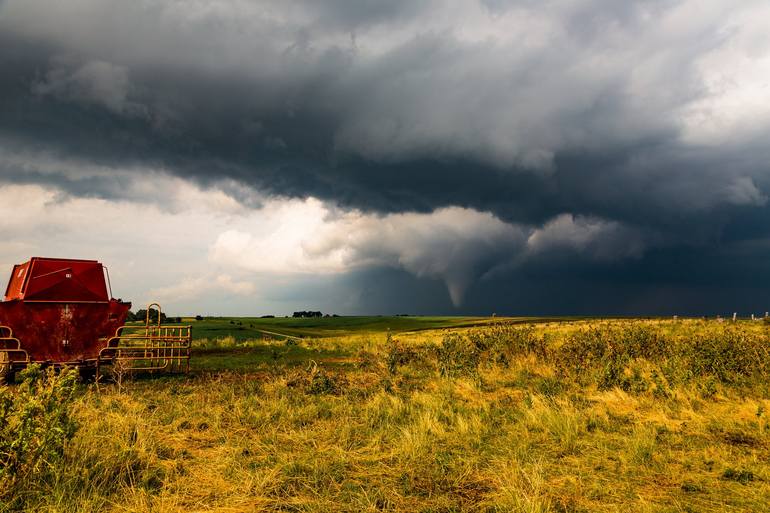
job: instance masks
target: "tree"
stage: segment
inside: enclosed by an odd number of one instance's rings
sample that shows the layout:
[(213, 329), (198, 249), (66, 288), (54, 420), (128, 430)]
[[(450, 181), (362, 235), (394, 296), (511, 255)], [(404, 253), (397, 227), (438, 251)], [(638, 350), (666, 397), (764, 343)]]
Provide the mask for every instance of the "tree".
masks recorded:
[(306, 318), (321, 317), (323, 316), (322, 312), (318, 311), (297, 311), (293, 313), (293, 317), (296, 318)]
[[(145, 321), (147, 317), (147, 309), (139, 309), (135, 314), (135, 321)], [(157, 309), (152, 308), (150, 311), (150, 323), (157, 323), (158, 319), (158, 313)], [(166, 313), (161, 313), (161, 323), (166, 322), (167, 318)]]

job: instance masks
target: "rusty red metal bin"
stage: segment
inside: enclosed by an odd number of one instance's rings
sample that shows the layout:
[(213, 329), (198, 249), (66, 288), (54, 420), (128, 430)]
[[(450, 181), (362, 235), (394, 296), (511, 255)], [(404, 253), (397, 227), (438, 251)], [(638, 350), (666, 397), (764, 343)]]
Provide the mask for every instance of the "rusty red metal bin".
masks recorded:
[(124, 325), (131, 304), (111, 297), (106, 268), (97, 260), (58, 259), (34, 257), (27, 262), (14, 266), (5, 294), (4, 301), (0, 302), (0, 356), (12, 370), (33, 362), (59, 365), (94, 366), (100, 351), (118, 328)]
[(127, 359), (134, 366), (156, 369), (178, 366), (186, 355), (188, 369), (191, 335), (189, 327), (150, 326), (149, 309), (146, 324), (142, 326), (124, 326), (131, 304), (112, 297), (108, 271), (101, 263), (95, 260), (63, 259), (34, 257), (27, 262), (14, 266), (5, 294), (4, 301), (0, 302), (0, 378), (11, 382), (15, 371), (31, 363), (60, 366), (75, 366), (86, 372), (97, 369), (100, 363), (112, 363), (119, 358)]

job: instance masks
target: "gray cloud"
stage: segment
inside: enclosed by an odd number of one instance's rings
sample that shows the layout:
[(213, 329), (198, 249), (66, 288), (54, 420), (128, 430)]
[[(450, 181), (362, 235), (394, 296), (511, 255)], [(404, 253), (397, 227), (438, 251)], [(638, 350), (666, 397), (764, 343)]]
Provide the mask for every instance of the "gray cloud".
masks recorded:
[(117, 114), (131, 115), (136, 113), (136, 106), (129, 103), (130, 83), (127, 69), (122, 66), (116, 66), (107, 62), (99, 61), (90, 61), (81, 65), (74, 69), (67, 62), (54, 62), (43, 80), (33, 85), (33, 92), (42, 95), (54, 95), (65, 101), (69, 100), (86, 103), (92, 103), (103, 107)]
[(589, 255), (600, 260), (612, 260), (629, 257), (640, 257), (651, 241), (647, 240), (644, 235), (626, 227), (617, 222), (591, 218), (576, 218), (568, 213), (557, 217), (547, 223), (541, 228), (534, 231), (529, 237), (527, 243), (529, 250), (535, 254), (558, 250), (568, 249)]
[[(656, 0), (628, 3), (600, 0), (545, 2), (492, 0), (456, 3), (435, 0), (386, 2), (305, 1), (208, 3), (85, 1), (52, 4), (37, 0), (8, 0), (0, 5), (0, 175), (4, 182), (51, 184), (71, 195), (119, 199), (162, 198), (162, 194), (136, 194), (137, 185), (162, 172), (227, 191), (249, 207), (259, 206), (262, 195), (320, 198), (338, 207), (376, 213), (429, 212), (451, 206), (492, 213), (497, 220), (530, 232), (530, 250), (544, 254), (577, 251), (599, 261), (644, 260), (649, 250), (716, 246), (722, 241), (766, 236), (770, 118), (765, 94), (770, 70), (769, 7), (759, 0), (728, 6), (721, 2)], [(419, 275), (432, 266), (445, 266), (442, 276), (454, 273), (458, 291), (497, 266), (508, 269), (512, 247), (455, 241), (457, 254), (475, 255), (462, 265), (450, 264), (442, 241), (418, 236), (425, 259), (404, 267)]]

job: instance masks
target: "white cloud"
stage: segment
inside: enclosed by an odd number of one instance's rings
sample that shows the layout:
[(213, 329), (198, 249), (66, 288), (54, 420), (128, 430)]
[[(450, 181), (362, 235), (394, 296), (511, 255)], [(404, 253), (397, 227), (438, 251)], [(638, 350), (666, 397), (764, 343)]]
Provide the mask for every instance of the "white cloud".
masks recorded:
[(202, 295), (220, 292), (240, 296), (253, 296), (257, 290), (255, 284), (249, 281), (237, 281), (227, 274), (220, 274), (216, 275), (209, 274), (191, 277), (186, 275), (176, 283), (165, 287), (152, 288), (147, 295), (161, 301), (176, 302), (180, 300), (199, 299)]
[(250, 219), (256, 226), (228, 230), (219, 235), (209, 251), (210, 260), (219, 266), (239, 269), (253, 273), (294, 274), (334, 274), (374, 266), (386, 266), (403, 269), (419, 277), (437, 278), (444, 281), (454, 304), (460, 305), (467, 290), (475, 280), (501, 266), (514, 265), (542, 253), (568, 250), (583, 254), (590, 258), (606, 260), (640, 256), (648, 242), (641, 234), (618, 223), (595, 218), (577, 217), (567, 214), (559, 216), (540, 228), (506, 223), (491, 214), (457, 207), (440, 209), (430, 213), (404, 213), (381, 216), (364, 214), (356, 211), (337, 212), (315, 199), (303, 200), (272, 200)]
[[(19, 263), (33, 256), (44, 256), (99, 259), (110, 269), (113, 291), (117, 296), (134, 300), (137, 308), (154, 299), (149, 291), (180, 283), (187, 277), (213, 272), (213, 280), (218, 283), (218, 289), (247, 293), (234, 276), (231, 283), (218, 275), (227, 274), (225, 270), (210, 269), (206, 259), (207, 245), (237, 217), (230, 213), (228, 203), (222, 207), (219, 201), (189, 201), (205, 194), (189, 184), (179, 188), (170, 188), (166, 201), (179, 207), (172, 210), (149, 203), (124, 200), (120, 201), (68, 196), (53, 188), (36, 185), (0, 185), (0, 228), (4, 241), (0, 248), (0, 262)], [(177, 299), (169, 300), (169, 308), (191, 308), (194, 302)]]
[(748, 2), (740, 5), (751, 8), (731, 10), (724, 15), (720, 40), (710, 51), (697, 58), (697, 67), (702, 79), (703, 89), (699, 98), (687, 105), (682, 113), (683, 141), (695, 145), (721, 145), (739, 142), (759, 136), (770, 129), (770, 33), (770, 5), (766, 2)]
[(334, 248), (314, 248), (313, 245), (324, 239), (330, 228), (349, 224), (360, 216), (355, 213), (348, 213), (330, 223), (328, 219), (331, 211), (318, 200), (310, 198), (306, 200), (273, 200), (266, 203), (264, 207), (250, 216), (247, 223), (248, 229), (230, 229), (221, 233), (209, 251), (209, 257), (212, 262), (225, 265), (232, 265), (248, 271), (273, 273), (302, 272), (314, 273), (339, 272), (345, 269), (345, 256)]

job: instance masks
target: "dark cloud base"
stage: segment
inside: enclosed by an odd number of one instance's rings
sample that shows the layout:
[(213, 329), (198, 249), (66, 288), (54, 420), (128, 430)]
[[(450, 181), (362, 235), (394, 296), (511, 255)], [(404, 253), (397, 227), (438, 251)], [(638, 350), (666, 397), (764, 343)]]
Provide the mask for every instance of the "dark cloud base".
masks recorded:
[(641, 259), (610, 265), (598, 266), (574, 260), (557, 265), (532, 265), (476, 282), (467, 292), (463, 304), (458, 309), (448, 301), (443, 283), (439, 280), (419, 279), (403, 271), (379, 270), (355, 275), (347, 285), (358, 300), (356, 306), (345, 312), (353, 314), (385, 313), (389, 314), (406, 313), (430, 315), (457, 315), (564, 316), (731, 316), (734, 311), (745, 318), (753, 314), (760, 316), (770, 309), (770, 275), (767, 271), (770, 248), (736, 256), (730, 251), (705, 253), (701, 250), (685, 250), (679, 249), (655, 251)]

